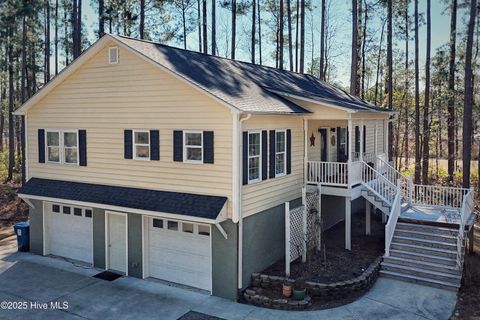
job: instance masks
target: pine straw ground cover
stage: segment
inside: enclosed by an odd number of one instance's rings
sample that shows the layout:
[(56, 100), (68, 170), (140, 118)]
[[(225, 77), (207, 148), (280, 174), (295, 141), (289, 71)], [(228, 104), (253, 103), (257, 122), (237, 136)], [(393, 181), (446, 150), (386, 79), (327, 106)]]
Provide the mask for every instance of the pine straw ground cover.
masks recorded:
[(24, 221), (28, 219), (28, 205), (21, 200), (21, 199), (17, 197), (16, 193), (19, 187), (18, 185), (6, 184), (0, 184), (0, 227), (7, 228), (19, 221)]

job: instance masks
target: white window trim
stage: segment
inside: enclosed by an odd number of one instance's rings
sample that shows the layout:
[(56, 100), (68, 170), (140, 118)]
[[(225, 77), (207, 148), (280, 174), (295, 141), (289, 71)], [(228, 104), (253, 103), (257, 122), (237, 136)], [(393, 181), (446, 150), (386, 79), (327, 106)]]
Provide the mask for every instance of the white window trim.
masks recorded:
[[(114, 46), (115, 47), (109, 47), (108, 50), (108, 61), (110, 65), (114, 65), (118, 64), (119, 58), (119, 51), (118, 47)], [(116, 53), (115, 62), (112, 62), (112, 49), (116, 49), (115, 51)]]
[[(45, 141), (45, 162), (49, 164), (58, 165), (79, 166), (80, 151), (79, 150), (79, 129), (45, 129), (45, 133), (44, 137)], [(77, 151), (77, 163), (65, 163), (65, 158), (64, 133), (76, 133), (77, 141), (76, 140), (77, 147), (76, 145)], [(59, 133), (59, 161), (57, 162), (48, 160), (48, 133), (53, 133)]]
[[(62, 153), (61, 151), (62, 157), (61, 155), (62, 160), (62, 164), (72, 166), (79, 166), (79, 160), (80, 156), (79, 147), (79, 130), (74, 129), (68, 130), (62, 130), (61, 133), (61, 137)], [(64, 144), (64, 133), (75, 133), (76, 135), (76, 142), (77, 156), (76, 163), (68, 163), (64, 160), (66, 159), (65, 154), (65, 148), (66, 148)], [(67, 147), (71, 149), (73, 148), (71, 147)]]
[[(287, 130), (285, 129), (277, 129), (279, 130), (275, 130), (275, 177), (281, 177), (286, 175), (287, 161)], [(284, 161), (283, 172), (277, 174), (276, 171), (276, 155), (278, 154), (283, 154), (284, 156)], [(284, 134), (285, 139), (284, 140), (284, 151), (282, 152), (277, 152), (277, 133), (279, 132), (283, 132)]]
[[(185, 163), (198, 164), (203, 164), (204, 158), (204, 153), (203, 149), (204, 147), (204, 142), (203, 131), (185, 131), (184, 129), (183, 134), (183, 162)], [(201, 136), (201, 145), (199, 146), (191, 146), (186, 144), (186, 135), (188, 134), (200, 134)], [(197, 148), (201, 150), (201, 159), (199, 160), (188, 160), (187, 157), (187, 148)]]
[[(132, 138), (133, 158), (134, 160), (145, 161), (150, 161), (151, 157), (151, 148), (150, 131), (148, 130), (143, 129), (141, 130), (132, 130), (133, 134)], [(138, 143), (135, 142), (135, 139), (136, 133), (147, 133), (148, 137), (148, 144)], [(149, 156), (147, 157), (138, 157), (136, 147), (139, 146), (147, 146), (149, 151)]]
[[(262, 173), (262, 144), (263, 144), (261, 131), (247, 131), (247, 166), (248, 184), (252, 184), (257, 183), (261, 181)], [(250, 144), (250, 134), (259, 134), (260, 142), (260, 154), (257, 156), (250, 156), (249, 152)], [(257, 179), (250, 179), (250, 174), (249, 159), (252, 158), (256, 158), (258, 157), (259, 159), (259, 175)]]

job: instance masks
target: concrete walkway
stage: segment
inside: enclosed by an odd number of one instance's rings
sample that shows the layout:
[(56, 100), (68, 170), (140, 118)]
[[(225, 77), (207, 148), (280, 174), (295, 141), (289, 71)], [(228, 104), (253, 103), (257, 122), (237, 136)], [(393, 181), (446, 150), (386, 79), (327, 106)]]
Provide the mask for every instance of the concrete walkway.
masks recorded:
[[(122, 319), (159, 319), (172, 320), (179, 319), (190, 310), (228, 320), (241, 319), (277, 320), (304, 319), (366, 319), (370, 320), (381, 319), (448, 319), (452, 313), (456, 302), (456, 294), (452, 292), (383, 278), (378, 279), (373, 288), (360, 299), (350, 304), (330, 310), (294, 312), (270, 310), (237, 303), (190, 290), (169, 286), (158, 281), (124, 277), (110, 282), (90, 277), (100, 271), (92, 268), (75, 265), (65, 260), (38, 256), (26, 253), (16, 253), (14, 245), (0, 244), (0, 301), (20, 302), (28, 308), (24, 310), (10, 310), (0, 309), (0, 319)], [(41, 308), (53, 301), (61, 305), (65, 302), (69, 304), (66, 310), (53, 310), (48, 306), (46, 311)], [(189, 317), (187, 319), (212, 319), (207, 317), (203, 318)]]

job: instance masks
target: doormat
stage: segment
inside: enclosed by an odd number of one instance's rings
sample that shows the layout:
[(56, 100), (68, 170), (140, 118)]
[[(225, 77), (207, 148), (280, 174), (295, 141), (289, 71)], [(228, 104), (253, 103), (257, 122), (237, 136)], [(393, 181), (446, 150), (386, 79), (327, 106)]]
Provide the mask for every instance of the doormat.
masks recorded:
[(93, 277), (104, 280), (109, 281), (113, 281), (123, 276), (120, 274), (108, 271), (104, 271), (93, 276)]
[(193, 311), (190, 311), (188, 312), (176, 320), (225, 320), (225, 319), (197, 312)]

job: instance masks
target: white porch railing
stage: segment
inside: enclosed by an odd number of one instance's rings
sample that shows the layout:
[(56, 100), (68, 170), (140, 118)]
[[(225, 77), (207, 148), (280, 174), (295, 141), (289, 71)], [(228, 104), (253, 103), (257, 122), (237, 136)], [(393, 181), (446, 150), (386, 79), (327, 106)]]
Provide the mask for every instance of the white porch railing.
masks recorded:
[(400, 180), (400, 184), (401, 188), (402, 196), (403, 199), (410, 199), (411, 177), (407, 177), (400, 172), (387, 162), (385, 158), (379, 156), (376, 160), (376, 169), (384, 175), (387, 179), (391, 181), (395, 181)]
[(461, 208), (463, 204), (464, 196), (471, 190), (463, 188), (448, 187), (433, 185), (420, 185), (414, 184), (411, 194), (412, 199), (411, 200), (413, 204), (422, 205), (442, 207), (451, 208)]
[(465, 227), (473, 211), (474, 207), (474, 191), (472, 187), (468, 192), (463, 198), (462, 205), (460, 213), (459, 231), (457, 239), (457, 266), (458, 270), (462, 270), (463, 266), (463, 248), (465, 233)]
[(396, 195), (397, 190), (397, 186), (378, 171), (373, 168), (363, 161), (361, 170), (362, 174), (362, 181), (364, 185), (369, 189), (373, 191), (379, 197), (384, 201), (390, 205), (392, 204)]
[(389, 257), (390, 253), (390, 248), (398, 219), (400, 215), (401, 209), (401, 189), (400, 180), (398, 180), (397, 185), (397, 189), (394, 200), (390, 209), (390, 213), (387, 224), (385, 226), (385, 256)]
[(325, 185), (342, 186), (346, 186), (348, 183), (348, 163), (338, 162), (308, 161), (307, 183), (320, 183)]

